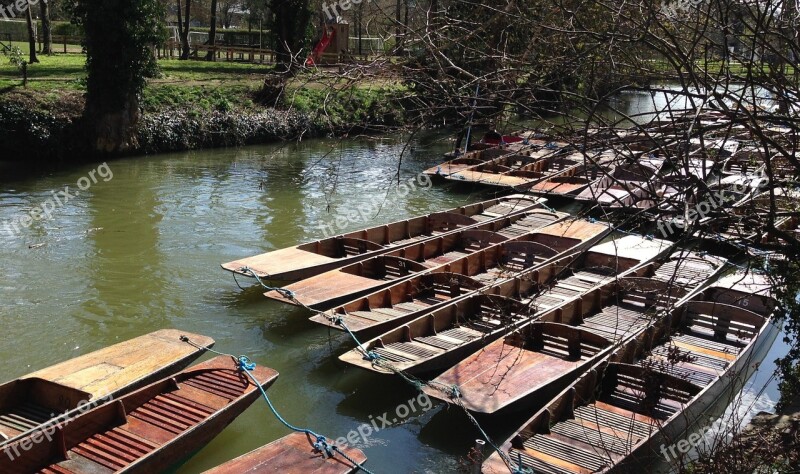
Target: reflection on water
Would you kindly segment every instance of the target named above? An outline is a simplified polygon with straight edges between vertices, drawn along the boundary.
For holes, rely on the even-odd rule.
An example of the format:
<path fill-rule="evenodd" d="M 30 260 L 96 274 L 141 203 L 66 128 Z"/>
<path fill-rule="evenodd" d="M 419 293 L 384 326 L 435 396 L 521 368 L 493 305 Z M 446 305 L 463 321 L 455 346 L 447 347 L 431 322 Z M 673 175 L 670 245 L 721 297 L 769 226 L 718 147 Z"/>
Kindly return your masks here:
<path fill-rule="evenodd" d="M 25 178 L 3 176 L 0 192 L 0 319 L 4 332 L 0 361 L 0 379 L 4 380 L 168 325 L 215 337 L 219 351 L 246 354 L 256 362 L 276 368 L 281 374 L 269 394 L 287 420 L 336 438 L 411 398 L 415 391 L 402 382 L 342 366 L 336 357 L 352 345 L 346 337 L 309 323 L 307 312 L 264 299 L 256 287 L 240 292 L 230 275 L 219 268 L 221 262 L 323 237 L 323 228 L 365 202 L 385 202 L 370 222 L 348 222 L 345 231 L 449 208 L 493 196 L 488 190 L 462 185 L 439 185 L 405 195 L 396 191 L 398 159 L 406 144 L 397 139 L 366 139 L 338 143 L 330 140 L 126 159 L 111 162 L 114 180 L 99 184 L 17 236 L 6 231 L 1 223 L 18 216 L 91 170 L 91 165 Z M 452 472 L 479 435 L 459 411 L 438 406 L 372 436 L 368 444 L 369 465 L 381 473 Z M 183 473 L 197 473 L 287 434 L 260 401 L 179 470 Z M 435 164 L 452 144 L 433 135 L 420 137 L 407 151 L 399 168 L 401 182 L 414 178 L 419 171 Z M 514 419 L 487 426 L 500 442 L 514 427 Z M 557 204 L 562 209 L 574 209 L 574 203 Z"/>

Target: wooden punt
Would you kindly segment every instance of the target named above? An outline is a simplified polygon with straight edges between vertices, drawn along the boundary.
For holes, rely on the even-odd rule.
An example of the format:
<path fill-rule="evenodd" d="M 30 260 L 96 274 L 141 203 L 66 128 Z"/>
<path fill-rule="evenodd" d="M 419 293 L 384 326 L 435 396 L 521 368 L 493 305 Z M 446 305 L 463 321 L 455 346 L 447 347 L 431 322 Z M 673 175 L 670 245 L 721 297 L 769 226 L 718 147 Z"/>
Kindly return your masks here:
<path fill-rule="evenodd" d="M 662 185 L 659 173 L 661 166 L 656 160 L 627 163 L 616 166 L 612 174 L 603 178 L 575 196 L 576 200 L 596 203 L 603 207 L 618 208 L 649 209 L 656 205 L 656 198 L 660 196 Z"/>
<path fill-rule="evenodd" d="M 555 175 L 560 174 L 577 167 L 584 162 L 584 155 L 580 153 L 565 155 L 545 149 L 529 154 L 516 154 L 500 158 L 491 162 L 448 175 L 446 179 L 454 181 L 465 182 L 501 187 L 524 188 Z"/>
<path fill-rule="evenodd" d="M 543 200 L 519 195 L 513 195 L 456 208 L 446 211 L 395 222 L 308 243 L 222 264 L 223 269 L 243 276 L 252 277 L 250 271 L 255 272 L 260 278 L 283 281 L 297 281 L 399 248 L 432 239 L 438 236 L 461 229 L 472 228 L 481 228 L 488 222 L 540 207 Z"/>
<path fill-rule="evenodd" d="M 552 226 L 517 241 L 504 243 L 484 252 L 479 263 L 473 258 L 467 258 L 461 266 L 456 262 L 436 273 L 419 276 L 312 317 L 312 321 L 342 331 L 341 323 L 359 337 L 371 337 L 450 304 L 465 295 L 509 279 L 520 278 L 533 272 L 537 278 L 564 268 L 553 266 L 557 262 L 563 263 L 574 258 L 574 254 L 606 235 L 609 231 L 600 225 L 592 224 L 594 231 L 589 231 L 582 225 Z M 581 238 L 572 238 L 577 234 Z"/>
<path fill-rule="evenodd" d="M 681 439 L 681 434 L 729 389 L 730 396 L 748 377 L 750 368 L 759 363 L 771 339 L 768 335 L 780 329 L 770 321 L 776 303 L 768 289 L 769 285 L 758 276 L 739 272 L 720 281 L 674 310 L 654 327 L 648 337 L 640 339 L 638 348 L 618 351 L 608 360 L 600 363 L 555 398 L 526 422 L 500 448 L 514 467 L 531 469 L 545 474 L 622 473 L 644 468 L 642 462 L 663 455 L 662 448 L 672 446 Z M 483 472 L 489 474 L 508 472 L 507 465 L 495 452 L 483 465 Z"/>
<path fill-rule="evenodd" d="M 671 247 L 671 243 L 635 236 L 624 237 L 593 247 L 586 252 L 562 257 L 536 270 L 496 284 L 482 292 L 478 292 L 435 310 L 430 310 L 413 320 L 364 343 L 363 347 L 406 373 L 417 375 L 442 370 L 452 366 L 477 349 L 499 338 L 511 329 L 533 318 L 546 318 L 545 313 L 588 291 L 640 265 L 658 257 Z M 365 359 L 359 349 L 354 349 L 340 356 L 341 361 L 369 370 L 385 374 L 393 373 Z M 359 312 L 346 314 L 349 329 L 358 328 L 365 315 Z"/>
<path fill-rule="evenodd" d="M 204 349 L 214 346 L 214 340 L 207 337 L 171 329 L 153 332 L 52 366 L 0 385 L 0 447 L 37 430 L 57 417 L 62 419 L 72 417 L 84 403 L 101 403 L 112 397 L 117 397 L 182 369 L 204 353 Z M 195 347 L 181 340 L 184 335 L 201 348 Z"/>
<path fill-rule="evenodd" d="M 603 177 L 611 175 L 616 165 L 614 161 L 616 153 L 612 150 L 600 154 L 592 158 L 591 162 L 572 167 L 536 183 L 524 187 L 527 192 L 542 195 L 564 197 L 572 197 L 580 193 L 593 184 L 599 182 Z"/>
<path fill-rule="evenodd" d="M 503 146 L 491 146 L 486 148 L 476 149 L 453 157 L 448 161 L 425 170 L 422 173 L 429 176 L 444 177 L 456 172 L 491 161 L 498 158 L 525 150 L 531 146 L 542 146 L 547 143 L 541 142 L 537 142 L 531 145 L 527 145 L 519 143 Z"/>
<path fill-rule="evenodd" d="M 411 246 L 406 247 L 289 285 L 283 288 L 292 292 L 292 298 L 288 298 L 285 292 L 271 291 L 264 293 L 268 298 L 294 305 L 304 305 L 313 309 L 324 310 L 393 285 L 402 281 L 435 269 L 446 272 L 450 268 L 466 269 L 486 265 L 488 255 L 493 255 L 494 251 L 487 253 L 481 251 L 507 240 L 518 240 L 554 222 L 562 221 L 568 215 L 541 210 L 535 210 L 494 222 L 493 230 L 465 230 L 449 234 Z"/>
<path fill-rule="evenodd" d="M 205 472 L 205 474 L 261 474 L 281 472 L 293 472 L 315 474 L 346 474 L 357 473 L 359 469 L 354 468 L 353 464 L 338 454 L 332 457 L 327 457 L 314 446 L 316 439 L 304 433 L 293 433 L 286 436 L 222 465 Z M 362 466 L 367 460 L 366 455 L 359 449 L 347 447 L 343 449 L 346 455 Z"/>
<path fill-rule="evenodd" d="M 773 233 L 764 230 L 764 222 L 761 218 L 770 214 L 772 197 L 774 195 L 777 212 L 783 214 L 775 218 L 774 228 L 778 230 L 790 230 L 796 227 L 799 219 L 794 215 L 800 207 L 800 192 L 794 189 L 778 188 L 771 191 L 765 191 L 746 198 L 725 210 L 725 215 L 713 223 L 710 229 L 714 234 L 715 240 L 741 242 L 750 245 L 759 245 L 774 242 L 776 237 Z"/>
<path fill-rule="evenodd" d="M 578 297 L 568 305 L 563 305 L 540 316 L 536 321 L 524 324 L 506 336 L 482 348 L 435 379 L 431 385 L 435 387 L 458 387 L 460 393 L 457 402 L 468 410 L 482 414 L 497 414 L 521 409 L 538 397 L 552 395 L 569 383 L 578 375 L 610 354 L 610 348 L 633 338 L 646 330 L 661 313 L 689 296 L 722 268 L 724 260 L 693 255 L 682 259 L 685 254 L 682 250 L 663 262 L 649 266 L 647 277 L 628 276 L 612 281 Z M 551 322 L 566 324 L 581 332 L 581 337 L 574 332 L 571 339 L 557 339 L 543 342 L 538 325 Z M 609 346 L 583 352 L 578 360 L 576 349 L 583 333 L 592 334 L 609 342 Z M 450 403 L 454 402 L 449 395 L 429 386 L 425 390 L 429 395 Z"/>
<path fill-rule="evenodd" d="M 259 397 L 260 393 L 253 381 L 237 367 L 237 362 L 230 357 L 220 356 L 85 412 L 72 419 L 51 426 L 46 430 L 9 445 L 5 449 L 6 456 L 0 456 L 0 472 L 11 474 L 25 474 L 35 472 L 45 474 L 91 474 L 164 472 L 175 466 L 208 443 Z M 258 367 L 251 372 L 262 387 L 268 387 L 277 379 L 278 373 L 266 367 Z"/>

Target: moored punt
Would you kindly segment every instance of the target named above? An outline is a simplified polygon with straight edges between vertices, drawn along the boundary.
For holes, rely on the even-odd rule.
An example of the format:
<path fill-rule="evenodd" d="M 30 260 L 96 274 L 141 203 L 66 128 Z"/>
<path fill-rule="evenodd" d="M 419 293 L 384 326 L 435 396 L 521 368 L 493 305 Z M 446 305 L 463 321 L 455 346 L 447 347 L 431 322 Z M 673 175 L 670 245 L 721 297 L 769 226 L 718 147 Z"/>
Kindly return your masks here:
<path fill-rule="evenodd" d="M 656 198 L 660 196 L 662 185 L 660 181 L 659 172 L 663 163 L 657 160 L 643 160 L 639 162 L 621 164 L 615 167 L 610 176 L 605 176 L 574 197 L 577 201 L 594 202 L 604 207 L 617 208 L 648 209 L 656 205 Z"/>
<path fill-rule="evenodd" d="M 255 273 L 259 278 L 284 281 L 296 281 L 384 253 L 394 249 L 431 239 L 456 230 L 470 228 L 482 228 L 488 222 L 540 207 L 543 200 L 519 195 L 506 196 L 445 211 L 378 226 L 288 248 L 273 251 L 223 264 L 223 269 L 248 277 Z"/>
<path fill-rule="evenodd" d="M 260 474 L 280 472 L 291 472 L 321 474 L 351 474 L 359 471 L 352 463 L 339 454 L 328 457 L 315 447 L 316 439 L 305 433 L 292 433 L 231 461 L 205 472 L 204 474 Z M 367 461 L 366 455 L 359 449 L 347 447 L 343 449 L 347 456 L 361 466 Z"/>
<path fill-rule="evenodd" d="M 661 313 L 690 295 L 721 269 L 724 261 L 719 259 L 697 261 L 694 256 L 687 259 L 682 251 L 664 262 L 651 265 L 647 277 L 627 276 L 611 282 L 582 295 L 572 302 L 545 313 L 535 322 L 524 324 L 510 334 L 479 350 L 435 379 L 432 387 L 458 387 L 458 404 L 475 413 L 490 414 L 520 409 L 538 396 L 555 394 L 587 368 L 598 362 L 609 353 L 606 349 L 582 352 L 578 360 L 575 338 L 543 339 L 536 325 L 542 322 L 566 323 L 585 333 L 590 333 L 609 341 L 613 345 L 624 343 L 645 331 Z M 430 395 L 451 403 L 453 395 L 429 387 L 424 390 Z"/>
<path fill-rule="evenodd" d="M 448 180 L 504 187 L 526 187 L 555 175 L 563 173 L 568 170 L 573 169 L 583 163 L 585 156 L 581 153 L 576 153 L 569 155 L 562 155 L 549 150 L 541 150 L 531 154 L 516 154 L 497 159 L 485 164 L 452 174 L 446 177 Z"/>
<path fill-rule="evenodd" d="M 608 231 L 596 226 L 597 236 L 585 233 L 584 224 L 566 226 L 567 231 L 560 236 L 568 239 L 572 235 L 582 234 L 577 242 L 559 238 L 544 247 L 539 245 L 535 236 L 513 243 L 504 244 L 497 247 L 494 253 L 487 252 L 484 264 L 463 266 L 458 274 L 446 272 L 419 276 L 347 303 L 311 318 L 315 322 L 341 331 L 345 328 L 360 337 L 371 337 L 451 303 L 461 296 L 498 283 L 513 277 L 525 280 L 524 286 L 528 288 L 537 282 L 521 276 L 535 271 L 534 279 L 549 278 L 553 272 L 560 271 L 573 256 L 564 257 L 589 245 Z"/>
<path fill-rule="evenodd" d="M 721 170 L 721 174 L 725 176 L 733 176 L 753 174 L 763 169 L 764 165 L 763 153 L 756 148 L 748 147 L 739 150 L 723 162 Z"/>
<path fill-rule="evenodd" d="M 733 393 L 747 378 L 750 367 L 759 363 L 760 352 L 778 328 L 770 321 L 775 302 L 760 277 L 739 272 L 720 281 L 673 311 L 656 326 L 639 350 L 616 352 L 609 361 L 601 362 L 534 415 L 501 447 L 501 451 L 514 467 L 550 474 L 626 472 L 643 467 L 642 461 L 665 455 L 663 449 L 676 443 L 692 421 L 697 419 L 726 391 Z M 496 452 L 483 464 L 483 473 L 490 474 L 509 472 L 505 462 Z"/>
<path fill-rule="evenodd" d="M 356 298 L 382 289 L 431 270 L 448 271 L 452 268 L 465 273 L 470 273 L 469 268 L 484 268 L 487 264 L 487 255 L 494 255 L 493 251 L 487 254 L 483 250 L 508 240 L 518 240 L 554 222 L 562 221 L 568 215 L 541 210 L 535 210 L 490 223 L 492 231 L 484 230 L 465 230 L 449 234 L 411 246 L 406 247 L 286 286 L 280 291 L 270 291 L 264 294 L 269 298 L 295 305 L 301 305 L 320 310 L 328 309 Z"/>
<path fill-rule="evenodd" d="M 491 146 L 484 148 L 474 150 L 454 157 L 448 161 L 425 170 L 423 174 L 430 176 L 438 176 L 445 177 L 453 173 L 488 162 L 501 157 L 515 153 L 520 152 L 533 146 L 542 146 L 547 143 L 537 141 L 529 145 L 518 143 L 505 146 Z"/>
<path fill-rule="evenodd" d="M 8 445 L 5 449 L 8 456 L 0 456 L 0 472 L 11 474 L 23 474 L 35 472 L 67 474 L 124 473 L 140 473 L 165 472 L 208 443 L 256 400 L 260 393 L 252 379 L 238 368 L 238 362 L 227 356 L 220 356 L 126 395 L 49 428 L 45 437 L 40 433 Z M 271 385 L 279 375 L 274 370 L 259 366 L 250 372 L 264 389 Z"/>
<path fill-rule="evenodd" d="M 797 227 L 798 223 L 797 211 L 800 206 L 800 191 L 794 189 L 776 188 L 770 191 L 765 191 L 740 201 L 733 206 L 726 215 L 721 217 L 710 229 L 715 240 L 726 242 L 732 241 L 738 244 L 757 245 L 772 242 L 777 236 L 771 232 L 758 233 L 758 229 L 762 228 L 758 221 L 758 216 L 767 216 L 772 210 L 772 201 L 774 196 L 774 202 L 777 213 L 773 227 L 779 231 L 790 231 Z"/>
<path fill-rule="evenodd" d="M 526 191 L 536 194 L 551 196 L 559 196 L 564 197 L 577 195 L 593 184 L 598 182 L 604 177 L 609 175 L 613 172 L 615 165 L 613 161 L 607 160 L 595 160 L 595 162 L 582 164 L 576 167 L 570 168 L 532 185 L 526 187 Z"/>
<path fill-rule="evenodd" d="M 214 346 L 214 339 L 175 330 L 160 330 L 52 366 L 0 385 L 0 447 L 5 445 L 36 430 L 58 418 L 62 420 L 75 415 L 84 404 L 97 404 L 131 391 L 182 369 L 204 353 L 205 349 Z M 193 346 L 181 339 L 185 336 L 194 342 Z"/>
<path fill-rule="evenodd" d="M 477 349 L 508 333 L 512 327 L 541 316 L 548 310 L 555 312 L 558 306 L 636 267 L 657 257 L 670 248 L 671 243 L 635 236 L 626 236 L 594 247 L 585 252 L 562 257 L 536 270 L 495 284 L 485 291 L 473 294 L 433 311 L 429 310 L 412 321 L 364 343 L 361 349 L 354 349 L 341 356 L 340 360 L 359 367 L 381 373 L 394 373 L 363 358 L 362 350 L 366 350 L 391 363 L 392 367 L 414 375 L 447 369 Z M 362 327 L 362 318 L 370 313 L 344 314 L 349 329 Z"/>

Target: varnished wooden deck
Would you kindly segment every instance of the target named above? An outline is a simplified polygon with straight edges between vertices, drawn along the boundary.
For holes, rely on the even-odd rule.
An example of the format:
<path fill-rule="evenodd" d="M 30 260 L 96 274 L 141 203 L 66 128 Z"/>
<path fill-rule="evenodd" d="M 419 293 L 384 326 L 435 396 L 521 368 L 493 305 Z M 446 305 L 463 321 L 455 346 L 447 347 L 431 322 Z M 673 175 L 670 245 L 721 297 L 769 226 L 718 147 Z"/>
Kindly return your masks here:
<path fill-rule="evenodd" d="M 22 379 L 35 378 L 46 380 L 68 387 L 86 392 L 93 397 L 102 397 L 116 393 L 121 389 L 139 385 L 146 381 L 152 381 L 153 374 L 159 374 L 168 369 L 179 370 L 201 355 L 202 351 L 179 339 L 183 335 L 202 347 L 212 347 L 215 341 L 208 337 L 177 330 L 161 330 L 102 349 L 27 375 Z"/>
<path fill-rule="evenodd" d="M 293 433 L 277 440 L 220 466 L 205 472 L 205 474 L 258 474 L 291 472 L 315 474 L 348 474 L 357 472 L 351 463 L 338 454 L 331 458 L 327 458 L 314 447 L 315 439 L 306 434 L 300 433 Z M 347 447 L 343 449 L 348 457 L 360 464 L 364 464 L 368 458 L 361 450 Z"/>

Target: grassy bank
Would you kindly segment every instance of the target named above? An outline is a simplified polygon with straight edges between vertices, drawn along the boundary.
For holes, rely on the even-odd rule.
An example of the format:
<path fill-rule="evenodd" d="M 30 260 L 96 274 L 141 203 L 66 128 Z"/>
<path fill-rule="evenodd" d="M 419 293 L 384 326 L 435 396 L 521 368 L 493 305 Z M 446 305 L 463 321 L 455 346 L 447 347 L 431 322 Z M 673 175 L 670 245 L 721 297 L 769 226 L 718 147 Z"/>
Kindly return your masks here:
<path fill-rule="evenodd" d="M 246 63 L 162 60 L 160 76 L 149 80 L 140 102 L 142 117 L 139 132 L 139 152 L 152 153 L 209 147 L 241 145 L 296 138 L 390 129 L 404 125 L 408 121 L 401 98 L 404 90 L 397 80 L 384 79 L 349 82 L 321 71 L 295 77 L 280 90 L 264 86 L 266 80 L 272 83 L 271 66 Z M 71 159 L 71 155 L 81 155 L 80 120 L 84 105 L 85 81 L 84 54 L 59 54 L 52 56 L 40 56 L 41 63 L 28 66 L 28 87 L 22 87 L 21 72 L 0 54 L 0 156 L 31 160 Z"/>

